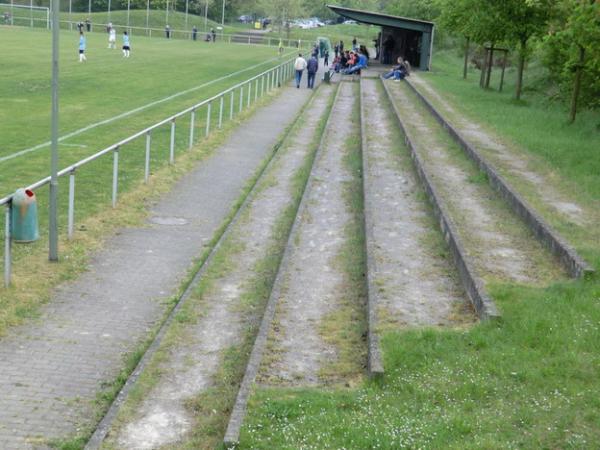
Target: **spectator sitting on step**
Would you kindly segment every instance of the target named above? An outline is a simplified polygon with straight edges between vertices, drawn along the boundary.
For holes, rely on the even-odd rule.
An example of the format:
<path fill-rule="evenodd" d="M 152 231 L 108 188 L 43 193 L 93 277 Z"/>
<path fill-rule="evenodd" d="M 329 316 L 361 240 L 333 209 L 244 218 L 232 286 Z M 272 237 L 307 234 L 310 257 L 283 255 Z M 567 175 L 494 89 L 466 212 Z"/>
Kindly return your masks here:
<path fill-rule="evenodd" d="M 389 72 L 382 76 L 385 79 L 394 78 L 394 80 L 401 80 L 408 76 L 410 72 L 410 65 L 407 61 L 403 61 L 402 57 L 397 58 L 398 65 Z"/>
<path fill-rule="evenodd" d="M 366 54 L 360 53 L 357 60 L 355 58 L 355 63 L 349 68 L 344 71 L 345 74 L 353 74 L 358 72 L 362 69 L 367 67 L 368 61 Z"/>

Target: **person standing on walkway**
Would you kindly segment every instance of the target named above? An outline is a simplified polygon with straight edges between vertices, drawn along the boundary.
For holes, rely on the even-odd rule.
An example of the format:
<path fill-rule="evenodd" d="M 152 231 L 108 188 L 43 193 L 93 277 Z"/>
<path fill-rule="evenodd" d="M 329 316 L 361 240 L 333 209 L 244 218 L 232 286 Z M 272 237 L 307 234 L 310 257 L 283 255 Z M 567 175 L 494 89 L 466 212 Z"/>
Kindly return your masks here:
<path fill-rule="evenodd" d="M 167 24 L 165 27 L 165 34 L 167 39 L 170 39 L 171 35 L 171 29 L 169 25 Z"/>
<path fill-rule="evenodd" d="M 127 31 L 123 31 L 123 45 L 122 49 L 124 57 L 129 58 L 130 54 L 130 39 Z"/>
<path fill-rule="evenodd" d="M 91 32 L 91 22 L 89 18 L 86 18 L 85 22 L 86 30 L 87 32 Z"/>
<path fill-rule="evenodd" d="M 327 50 L 325 50 L 324 57 L 324 67 L 327 68 L 328 68 L 329 64 L 329 51 Z"/>
<path fill-rule="evenodd" d="M 212 42 L 216 42 L 216 32 L 213 27 L 211 30 L 211 32 Z"/>
<path fill-rule="evenodd" d="M 192 29 L 192 40 L 195 41 L 197 40 L 197 34 L 198 30 L 196 26 L 194 25 Z"/>
<path fill-rule="evenodd" d="M 307 68 L 307 63 L 305 59 L 303 58 L 302 53 L 299 53 L 299 55 L 296 59 L 294 65 L 295 71 L 296 71 L 295 75 L 295 79 L 297 88 L 299 89 L 303 71 Z"/>
<path fill-rule="evenodd" d="M 309 60 L 307 64 L 307 74 L 308 78 L 307 82 L 307 86 L 310 90 L 314 88 L 314 83 L 317 71 L 318 71 L 318 60 L 317 58 L 314 54 Z"/>
<path fill-rule="evenodd" d="M 108 48 L 116 49 L 116 29 L 111 27 L 109 34 Z"/>
<path fill-rule="evenodd" d="M 86 39 L 84 35 L 83 31 L 80 32 L 79 45 L 79 62 L 82 62 L 87 60 L 86 56 L 85 55 L 86 43 Z"/>

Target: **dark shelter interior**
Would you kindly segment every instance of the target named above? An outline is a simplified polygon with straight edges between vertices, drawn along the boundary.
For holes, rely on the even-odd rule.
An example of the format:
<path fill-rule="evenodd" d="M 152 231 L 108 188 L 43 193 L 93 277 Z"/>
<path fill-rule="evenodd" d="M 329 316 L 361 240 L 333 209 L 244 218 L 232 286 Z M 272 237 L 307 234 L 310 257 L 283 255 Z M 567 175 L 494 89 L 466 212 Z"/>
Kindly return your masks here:
<path fill-rule="evenodd" d="M 412 67 L 422 70 L 429 70 L 430 66 L 434 31 L 434 24 L 430 22 L 372 12 L 340 7 L 333 5 L 327 5 L 331 10 L 344 17 L 362 23 L 380 26 L 382 31 L 374 38 L 378 43 L 367 43 L 379 47 L 378 60 L 384 64 L 394 64 L 399 56 L 409 61 Z"/>

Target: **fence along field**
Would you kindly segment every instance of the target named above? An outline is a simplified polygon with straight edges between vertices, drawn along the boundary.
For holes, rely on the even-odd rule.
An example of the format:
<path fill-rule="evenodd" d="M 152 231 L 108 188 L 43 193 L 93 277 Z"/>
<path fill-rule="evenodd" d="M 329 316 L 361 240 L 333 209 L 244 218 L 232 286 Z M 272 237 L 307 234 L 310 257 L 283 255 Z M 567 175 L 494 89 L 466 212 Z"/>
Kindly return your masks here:
<path fill-rule="evenodd" d="M 191 62 L 192 68 L 198 75 L 195 80 L 183 69 L 180 74 L 189 87 L 190 81 L 194 81 L 194 87 L 198 86 L 197 81 L 210 78 L 210 70 L 218 63 L 229 70 L 212 71 L 222 77 L 221 81 L 211 84 L 211 80 L 206 81 L 207 88 L 176 99 L 113 124 L 102 126 L 76 137 L 76 142 L 63 142 L 59 149 L 61 156 L 61 168 L 80 160 L 171 115 L 189 107 L 233 85 L 282 62 L 280 58 L 273 58 L 273 49 L 256 47 L 214 44 L 205 48 L 204 56 L 217 61 L 206 65 L 209 70 L 201 71 L 198 63 Z M 2 149 L 9 143 L 20 142 L 18 136 L 36 133 L 47 133 L 49 120 L 48 112 L 39 112 L 42 94 L 33 93 L 34 100 L 28 97 L 27 88 L 19 90 L 27 81 L 35 83 L 38 72 L 22 71 L 34 78 L 17 81 L 8 75 L 9 86 L 3 83 L 8 106 L 0 109 L 1 117 L 11 124 L 14 133 L 9 132 L 2 137 Z M 96 161 L 78 176 L 76 220 L 106 206 L 112 196 L 110 179 L 114 162 L 111 158 L 104 157 Z M 0 183 L 3 187 L 1 197 L 10 194 L 16 186 L 26 186 L 46 176 L 50 151 L 39 150 L 2 163 Z M 150 165 L 153 169 L 169 160 L 171 149 L 186 148 L 190 138 L 189 118 L 185 117 L 179 122 L 173 133 L 169 123 L 153 132 Z M 248 92 L 247 85 L 236 91 L 225 99 L 221 118 L 219 112 L 220 103 L 212 104 L 211 125 L 214 129 L 221 120 L 225 121 L 255 101 L 268 88 L 262 84 L 273 83 L 274 79 L 270 73 L 268 78 L 260 78 L 252 84 L 252 91 Z M 98 75 L 88 71 L 84 74 L 91 78 L 90 85 L 96 87 L 88 92 L 91 99 L 85 97 L 86 90 L 76 89 L 77 94 L 61 105 L 64 112 L 61 123 L 74 122 L 81 117 L 79 102 L 89 105 L 90 101 L 98 101 L 101 105 L 107 96 L 113 102 L 120 97 L 110 94 L 110 89 L 102 90 L 105 71 Z M 144 172 L 144 138 L 126 145 L 126 151 L 120 153 L 119 191 L 138 181 Z M 147 101 L 146 95 L 162 85 L 151 76 L 156 74 L 156 70 L 149 76 L 144 75 L 139 82 L 132 80 L 130 91 L 126 83 L 118 92 L 123 98 L 119 105 Z M 153 59 L 169 52 L 177 53 L 181 57 L 181 50 L 173 51 L 174 46 L 159 46 L 158 52 L 152 45 L 152 40 L 146 39 L 146 43 L 138 48 L 149 50 L 144 63 L 151 63 Z M 194 137 L 199 138 L 209 129 L 206 118 L 206 107 L 198 109 L 195 115 Z M 68 179 L 63 177 L 61 201 L 62 230 L 64 230 Z M 76 75 L 74 81 L 68 76 L 87 66 L 67 62 L 67 85 L 79 82 Z M 44 187 L 38 193 L 41 209 L 40 219 L 44 228 L 46 216 L 44 212 L 45 194 Z M 111 69 L 130 62 L 104 56 L 104 62 L 112 65 Z M 42 131 L 26 126 L 27 117 L 33 115 L 39 123 Z M 15 104 L 33 104 L 33 108 L 21 108 L 16 115 L 10 105 Z M 97 54 L 116 52 L 96 45 Z M 175 59 L 168 58 L 167 62 L 162 62 L 161 70 Z M 136 86 L 141 87 L 140 99 L 136 99 Z M 25 62 L 31 67 L 36 64 L 30 60 Z M 231 58 L 241 50 L 245 54 Z M 18 59 L 13 54 L 13 60 L 18 66 Z M 19 30 L 15 28 L 9 31 L 18 34 Z M 63 37 L 61 51 L 65 54 Z M 14 125 L 21 120 L 21 128 Z M 182 82 L 181 78 L 169 78 Z M 236 60 L 233 64 L 226 61 Z M 23 70 L 12 68 L 17 72 Z M 49 104 L 49 92 L 47 98 Z"/>

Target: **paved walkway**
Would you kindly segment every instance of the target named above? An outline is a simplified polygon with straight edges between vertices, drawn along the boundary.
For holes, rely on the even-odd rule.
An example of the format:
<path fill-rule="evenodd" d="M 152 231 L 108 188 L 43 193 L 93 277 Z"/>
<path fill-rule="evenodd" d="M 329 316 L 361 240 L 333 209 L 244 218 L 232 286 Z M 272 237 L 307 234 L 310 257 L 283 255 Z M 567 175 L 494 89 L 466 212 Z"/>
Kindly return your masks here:
<path fill-rule="evenodd" d="M 93 401 L 103 385 L 116 377 L 123 364 L 123 356 L 136 347 L 164 314 L 165 307 L 162 300 L 175 294 L 183 276 L 211 238 L 240 194 L 243 187 L 275 144 L 278 137 L 292 121 L 309 96 L 308 89 L 286 88 L 283 94 L 244 123 L 212 156 L 184 178 L 152 211 L 148 227 L 125 229 L 106 243 L 105 249 L 94 257 L 87 272 L 76 281 L 58 288 L 48 305 L 41 312 L 41 318 L 14 329 L 0 341 L 0 449 L 46 448 L 47 439 L 67 437 L 95 420 L 92 414 Z"/>

